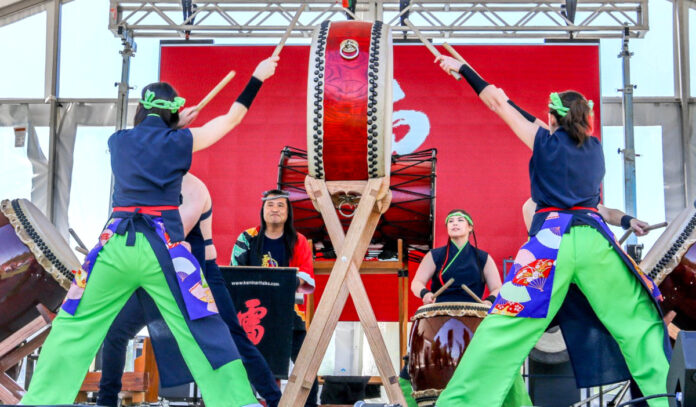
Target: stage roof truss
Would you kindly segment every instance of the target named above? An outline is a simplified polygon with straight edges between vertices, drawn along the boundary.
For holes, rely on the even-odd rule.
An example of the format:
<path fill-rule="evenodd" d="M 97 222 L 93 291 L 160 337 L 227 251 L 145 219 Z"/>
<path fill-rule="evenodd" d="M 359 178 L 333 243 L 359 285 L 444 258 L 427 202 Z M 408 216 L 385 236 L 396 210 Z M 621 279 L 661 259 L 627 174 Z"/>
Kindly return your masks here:
<path fill-rule="evenodd" d="M 567 39 L 620 38 L 626 26 L 632 37 L 642 37 L 648 29 L 648 0 L 614 0 L 578 1 L 573 23 L 565 15 L 565 0 L 538 0 L 534 1 L 506 0 L 467 1 L 463 0 L 440 1 L 430 0 L 413 0 L 404 8 L 398 0 L 357 1 L 355 15 L 366 20 L 380 19 L 393 27 L 395 38 L 416 39 L 415 34 L 402 24 L 401 17 L 406 17 L 427 36 L 434 39 L 467 38 L 536 38 Z M 185 20 L 180 0 L 145 1 L 141 0 L 111 0 L 109 29 L 116 34 L 124 28 L 133 32 L 133 37 L 185 38 L 188 31 L 190 38 L 280 38 L 297 10 L 304 2 L 307 6 L 292 34 L 294 38 L 310 38 L 314 28 L 324 20 L 341 21 L 354 14 L 342 7 L 340 1 L 318 1 L 272 2 L 256 0 L 239 1 L 229 0 L 196 1 L 196 8 Z"/>

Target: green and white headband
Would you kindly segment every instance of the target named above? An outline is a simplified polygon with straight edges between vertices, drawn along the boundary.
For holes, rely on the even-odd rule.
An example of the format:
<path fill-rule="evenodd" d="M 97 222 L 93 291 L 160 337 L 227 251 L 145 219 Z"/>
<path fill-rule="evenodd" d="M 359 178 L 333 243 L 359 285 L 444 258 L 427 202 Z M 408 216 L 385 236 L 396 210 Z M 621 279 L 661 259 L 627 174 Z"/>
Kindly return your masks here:
<path fill-rule="evenodd" d="M 172 113 L 177 113 L 181 107 L 185 104 L 185 99 L 181 97 L 175 97 L 173 101 L 170 101 L 162 99 L 155 99 L 155 93 L 149 89 L 145 91 L 144 99 L 140 101 L 144 108 L 150 110 L 148 109 L 156 108 L 168 110 Z"/>

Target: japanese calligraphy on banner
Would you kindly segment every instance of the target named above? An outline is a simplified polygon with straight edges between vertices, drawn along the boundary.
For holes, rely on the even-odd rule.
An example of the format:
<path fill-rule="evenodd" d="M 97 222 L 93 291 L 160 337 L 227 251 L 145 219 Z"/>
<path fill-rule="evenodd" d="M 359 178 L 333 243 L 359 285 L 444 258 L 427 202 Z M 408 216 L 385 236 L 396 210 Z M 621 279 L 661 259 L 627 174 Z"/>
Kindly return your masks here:
<path fill-rule="evenodd" d="M 264 357 L 275 376 L 280 379 L 287 379 L 290 356 L 294 313 L 294 294 L 297 280 L 295 268 L 236 267 L 222 266 L 220 268 L 235 306 L 240 324 L 253 344 L 257 346 Z"/>
<path fill-rule="evenodd" d="M 435 226 L 435 245 L 443 245 L 447 239 L 444 218 L 452 208 L 466 209 L 474 217 L 479 247 L 491 254 L 501 272 L 503 259 L 513 257 L 527 237 L 520 208 L 529 196 L 528 164 L 531 152 L 494 113 L 483 104 L 465 81 L 457 81 L 442 72 L 427 49 L 421 45 L 396 44 L 394 48 L 393 115 L 393 153 L 403 154 L 430 148 L 438 148 Z M 306 150 L 307 136 L 306 113 L 309 46 L 285 46 L 275 76 L 265 82 L 241 124 L 211 148 L 195 153 L 191 172 L 206 182 L 216 206 L 214 221 L 215 241 L 223 263 L 228 261 L 231 250 L 240 232 L 259 223 L 260 193 L 277 185 L 280 150 L 287 145 Z M 595 102 L 600 100 L 599 44 L 536 44 L 532 45 L 458 45 L 454 47 L 487 81 L 503 89 L 514 102 L 543 121 L 547 120 L 549 93 L 573 88 Z M 271 54 L 274 46 L 174 46 L 161 47 L 160 79 L 171 83 L 191 106 L 197 103 L 233 68 L 238 75 L 200 114 L 193 126 L 201 125 L 218 115 L 224 114 L 245 86 L 257 63 Z M 392 276 L 370 275 L 363 278 L 378 321 L 397 321 L 399 300 L 396 278 Z M 357 320 L 357 315 L 350 300 L 340 320 Z M 326 276 L 317 276 L 316 304 L 326 284 Z M 596 136 L 600 136 L 601 112 L 597 104 L 594 110 Z M 421 304 L 421 300 L 408 293 L 410 314 Z M 408 270 L 412 278 L 415 267 Z"/>

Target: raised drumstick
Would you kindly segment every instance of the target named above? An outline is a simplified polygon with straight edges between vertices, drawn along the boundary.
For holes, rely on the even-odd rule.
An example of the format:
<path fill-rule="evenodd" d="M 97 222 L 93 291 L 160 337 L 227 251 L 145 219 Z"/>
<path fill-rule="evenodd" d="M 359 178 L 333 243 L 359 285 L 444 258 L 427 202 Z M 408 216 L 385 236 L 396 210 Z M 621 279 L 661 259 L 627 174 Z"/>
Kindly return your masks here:
<path fill-rule="evenodd" d="M 294 27 L 298 21 L 300 15 L 304 10 L 306 8 L 306 4 L 302 4 L 302 5 L 298 10 L 293 18 L 284 35 L 279 42 L 273 52 L 271 56 L 278 56 L 280 53 L 291 33 Z"/>
<path fill-rule="evenodd" d="M 420 40 L 426 47 L 435 57 L 439 57 L 441 54 L 422 34 L 410 21 L 409 19 L 405 19 L 404 22 L 416 35 Z M 460 73 L 455 71 L 451 71 L 451 74 L 458 80 L 463 79 Z"/>
<path fill-rule="evenodd" d="M 442 45 L 452 56 L 460 62 L 467 65 L 468 66 L 478 75 L 479 74 L 475 70 L 451 45 L 446 42 L 445 41 Z"/>
<path fill-rule="evenodd" d="M 645 232 L 660 228 L 668 226 L 668 222 L 663 222 L 658 224 L 652 225 L 650 225 L 643 229 Z M 630 229 L 626 231 L 619 241 L 619 245 L 622 245 L 625 241 L 634 231 L 631 227 Z"/>
<path fill-rule="evenodd" d="M 235 76 L 236 72 L 232 70 L 213 88 L 195 108 L 196 111 L 200 111 L 204 107 L 224 88 L 231 79 Z"/>
<path fill-rule="evenodd" d="M 433 294 L 433 301 L 440 295 L 455 282 L 454 278 L 450 278 L 444 285 Z"/>
<path fill-rule="evenodd" d="M 483 304 L 483 301 L 472 291 L 469 288 L 466 284 L 462 284 L 461 287 L 461 288 L 475 300 L 478 302 Z"/>

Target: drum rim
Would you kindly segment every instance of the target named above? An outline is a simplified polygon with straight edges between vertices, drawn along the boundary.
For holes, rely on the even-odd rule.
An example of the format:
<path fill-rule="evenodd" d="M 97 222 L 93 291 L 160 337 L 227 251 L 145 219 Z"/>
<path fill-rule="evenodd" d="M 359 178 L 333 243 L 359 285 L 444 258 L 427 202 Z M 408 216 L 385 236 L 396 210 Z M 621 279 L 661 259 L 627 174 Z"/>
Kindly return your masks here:
<path fill-rule="evenodd" d="M 656 259 L 652 265 L 640 263 L 639 269 L 651 269 L 646 274 L 659 286 L 667 276 L 671 274 L 679 265 L 683 257 L 696 242 L 696 211 L 691 207 L 688 222 L 684 222 L 680 223 L 685 226 L 679 228 L 677 233 L 669 238 L 669 248 L 665 250 L 663 255 Z M 660 241 L 658 240 L 653 247 Z M 648 257 L 646 254 L 646 261 Z"/>
<path fill-rule="evenodd" d="M 27 212 L 21 203 L 22 199 L 5 199 L 0 204 L 0 210 L 8 219 L 20 241 L 27 246 L 35 257 L 37 261 L 50 276 L 63 288 L 67 291 L 70 287 L 72 279 L 72 272 L 43 241 L 43 238 L 30 222 L 25 213 Z M 37 243 L 32 237 L 32 235 L 37 237 L 42 240 L 42 244 Z"/>
<path fill-rule="evenodd" d="M 489 308 L 483 304 L 472 302 L 442 302 L 438 303 L 425 304 L 419 307 L 415 312 L 411 320 L 412 321 L 425 318 L 427 313 L 435 313 L 453 309 L 454 308 L 459 307 L 459 309 L 455 309 L 455 311 L 469 313 L 473 316 L 483 318 L 487 315 Z M 439 314 L 435 314 L 434 316 Z"/>

